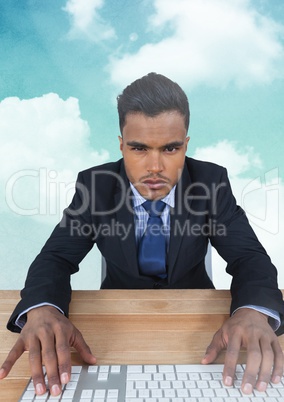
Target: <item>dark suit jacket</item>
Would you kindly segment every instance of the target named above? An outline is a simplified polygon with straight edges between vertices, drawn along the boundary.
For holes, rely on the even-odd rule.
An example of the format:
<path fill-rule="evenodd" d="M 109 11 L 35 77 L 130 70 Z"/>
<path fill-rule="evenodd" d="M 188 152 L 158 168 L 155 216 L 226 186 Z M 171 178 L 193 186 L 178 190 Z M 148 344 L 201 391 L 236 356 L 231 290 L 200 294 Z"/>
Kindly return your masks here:
<path fill-rule="evenodd" d="M 96 242 L 107 263 L 107 275 L 101 286 L 105 289 L 140 289 L 163 288 L 175 289 L 192 288 L 210 288 L 214 287 L 206 272 L 204 261 L 209 240 L 227 262 L 227 271 L 232 277 L 231 293 L 232 297 L 231 311 L 248 304 L 263 306 L 279 312 L 283 322 L 284 308 L 282 296 L 277 284 L 277 273 L 264 249 L 257 239 L 247 220 L 244 211 L 236 205 L 230 186 L 225 169 L 214 164 L 186 158 L 182 175 L 176 189 L 175 208 L 170 212 L 171 231 L 167 265 L 168 275 L 167 280 L 139 275 L 130 186 L 125 172 L 123 160 L 98 166 L 79 173 L 74 197 L 70 205 L 64 212 L 62 220 L 56 227 L 40 253 L 30 267 L 24 288 L 21 293 L 22 299 L 11 316 L 7 326 L 11 331 L 20 331 L 13 323 L 18 314 L 28 308 L 39 303 L 48 302 L 57 305 L 68 315 L 68 308 L 71 298 L 70 275 L 78 271 L 78 265 Z M 284 332 L 283 324 L 277 334 Z"/>

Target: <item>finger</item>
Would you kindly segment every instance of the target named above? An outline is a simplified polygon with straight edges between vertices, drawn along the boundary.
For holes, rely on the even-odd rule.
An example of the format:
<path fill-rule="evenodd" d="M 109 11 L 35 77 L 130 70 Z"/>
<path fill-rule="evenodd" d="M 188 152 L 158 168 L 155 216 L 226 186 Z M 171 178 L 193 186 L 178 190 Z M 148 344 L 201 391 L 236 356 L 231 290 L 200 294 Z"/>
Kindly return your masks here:
<path fill-rule="evenodd" d="M 96 358 L 92 353 L 90 347 L 88 346 L 79 330 L 76 329 L 76 331 L 74 339 L 71 345 L 72 346 L 76 349 L 84 361 L 89 364 L 95 364 L 96 362 Z"/>
<path fill-rule="evenodd" d="M 241 346 L 241 336 L 236 333 L 235 332 L 234 336 L 229 337 L 227 348 L 225 356 L 224 366 L 223 373 L 223 381 L 226 386 L 230 386 L 233 385 L 234 378 L 235 376 L 235 372 L 238 359 Z"/>
<path fill-rule="evenodd" d="M 262 359 L 260 368 L 256 385 L 256 389 L 261 392 L 265 391 L 269 382 L 270 382 L 272 369 L 274 361 L 274 354 L 271 343 L 270 339 L 261 339 L 260 342 L 260 347 L 262 355 Z"/>
<path fill-rule="evenodd" d="M 278 340 L 277 338 L 272 344 L 272 348 L 274 352 L 274 364 L 272 373 L 271 380 L 274 383 L 278 383 L 280 382 L 283 375 L 283 371 L 284 359 L 283 352 Z"/>
<path fill-rule="evenodd" d="M 29 349 L 29 363 L 35 391 L 37 395 L 41 395 L 45 393 L 46 392 L 46 388 L 43 371 L 42 366 L 41 350 L 41 346 L 39 341 L 37 338 L 33 338 L 30 342 Z"/>
<path fill-rule="evenodd" d="M 71 358 L 69 342 L 67 337 L 64 332 L 60 329 L 56 334 L 56 350 L 58 363 L 58 367 L 60 378 L 61 384 L 66 384 L 70 381 L 71 373 Z"/>
<path fill-rule="evenodd" d="M 251 394 L 256 383 L 262 360 L 262 355 L 260 347 L 259 342 L 251 339 L 247 347 L 247 361 L 245 370 L 242 382 L 242 391 L 246 394 Z"/>
<path fill-rule="evenodd" d="M 41 341 L 41 349 L 42 359 L 45 366 L 48 383 L 50 392 L 52 396 L 57 396 L 61 393 L 62 389 L 61 384 L 59 377 L 58 366 L 58 362 L 55 344 L 54 334 L 44 331 L 40 337 Z"/>
<path fill-rule="evenodd" d="M 15 344 L 9 353 L 6 359 L 2 365 L 0 372 L 0 379 L 2 379 L 6 377 L 9 373 L 16 362 L 24 352 L 26 350 L 25 347 L 24 343 L 21 337 L 19 337 Z"/>
<path fill-rule="evenodd" d="M 202 364 L 209 364 L 216 360 L 216 359 L 221 351 L 222 350 L 224 349 L 224 345 L 221 338 L 220 331 L 217 331 L 214 336 L 211 343 L 210 344 L 207 348 L 204 356 L 202 360 L 201 361 Z"/>

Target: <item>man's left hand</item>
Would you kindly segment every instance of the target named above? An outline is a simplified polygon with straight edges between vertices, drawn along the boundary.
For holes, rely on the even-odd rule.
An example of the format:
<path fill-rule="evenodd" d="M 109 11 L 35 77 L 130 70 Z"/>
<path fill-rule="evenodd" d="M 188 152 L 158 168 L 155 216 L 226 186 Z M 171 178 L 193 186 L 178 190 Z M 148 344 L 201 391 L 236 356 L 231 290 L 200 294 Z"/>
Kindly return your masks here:
<path fill-rule="evenodd" d="M 240 350 L 242 348 L 247 349 L 247 358 L 246 367 L 242 382 L 242 388 L 243 393 L 248 394 L 252 393 L 254 387 L 259 391 L 264 392 L 269 382 L 279 383 L 283 374 L 283 352 L 277 337 L 268 322 L 268 316 L 249 308 L 241 308 L 232 315 L 215 334 L 211 343 L 208 347 L 202 362 L 204 364 L 212 363 L 217 357 L 221 350 L 227 349 L 226 351 L 223 374 L 223 381 L 225 385 L 232 386 Z"/>

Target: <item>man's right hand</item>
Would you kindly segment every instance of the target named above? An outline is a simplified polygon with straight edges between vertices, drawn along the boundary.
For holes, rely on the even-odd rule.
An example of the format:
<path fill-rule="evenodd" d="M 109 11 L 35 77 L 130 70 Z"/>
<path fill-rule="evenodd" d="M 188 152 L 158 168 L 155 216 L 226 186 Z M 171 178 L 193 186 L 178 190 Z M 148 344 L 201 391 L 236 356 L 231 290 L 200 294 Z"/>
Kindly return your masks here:
<path fill-rule="evenodd" d="M 62 384 L 66 384 L 70 380 L 71 372 L 71 360 L 70 347 L 74 347 L 85 362 L 89 364 L 96 364 L 96 359 L 92 354 L 90 349 L 79 330 L 61 313 L 55 308 L 51 306 L 44 306 L 30 310 L 27 314 L 27 321 L 17 341 L 9 353 L 0 370 L 0 380 L 6 377 L 15 363 L 25 351 L 29 351 L 29 359 L 32 379 L 33 379 L 36 394 L 40 395 L 46 392 L 46 388 L 42 366 L 45 365 L 49 388 L 51 395 L 56 396 L 60 394 L 62 389 Z"/>

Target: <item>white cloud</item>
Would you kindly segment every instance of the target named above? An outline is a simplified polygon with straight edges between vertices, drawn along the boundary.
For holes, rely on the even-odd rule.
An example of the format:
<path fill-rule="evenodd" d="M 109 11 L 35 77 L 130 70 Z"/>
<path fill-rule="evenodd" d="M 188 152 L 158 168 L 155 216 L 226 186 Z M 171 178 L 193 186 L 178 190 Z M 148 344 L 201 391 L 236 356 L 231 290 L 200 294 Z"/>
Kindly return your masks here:
<path fill-rule="evenodd" d="M 113 82 L 121 89 L 133 80 L 153 71 L 164 74 L 182 85 L 192 88 L 201 84 L 223 87 L 232 82 L 241 87 L 258 83 L 265 83 L 270 82 L 279 76 L 283 77 L 283 67 L 284 54 L 280 36 L 284 34 L 284 28 L 269 17 L 261 14 L 253 8 L 250 0 L 198 0 L 154 0 L 155 13 L 149 18 L 149 30 L 153 35 L 153 41 L 144 45 L 135 53 L 123 53 L 111 56 L 108 68 Z"/>
<path fill-rule="evenodd" d="M 104 19 L 100 17 L 99 10 L 104 6 L 104 0 L 68 0 L 64 9 L 71 17 L 71 28 L 69 32 L 69 36 L 71 39 L 80 38 L 86 38 L 91 41 L 95 42 L 99 42 L 111 39 L 116 37 L 115 31 Z"/>
<path fill-rule="evenodd" d="M 50 224 L 57 222 L 61 218 L 62 210 L 70 201 L 74 191 L 74 184 L 78 171 L 105 162 L 109 157 L 108 152 L 103 150 L 99 152 L 93 149 L 90 144 L 90 130 L 88 124 L 80 116 L 79 104 L 77 98 L 69 98 L 63 101 L 57 94 L 51 93 L 41 97 L 25 100 L 14 97 L 4 99 L 0 104 L 0 139 L 1 143 L 0 154 L 1 163 L 0 178 L 1 187 L 6 188 L 6 205 L 2 202 L 0 206 L 0 212 L 7 212 L 7 207 L 12 211 L 18 214 L 35 218 Z"/>
<path fill-rule="evenodd" d="M 283 255 L 282 250 L 284 242 L 284 185 L 279 176 L 279 170 L 275 168 L 257 175 L 251 174 L 255 167 L 261 167 L 261 162 L 260 158 L 252 148 L 240 150 L 236 144 L 226 141 L 222 141 L 215 145 L 197 149 L 193 156 L 194 158 L 213 162 L 226 167 L 229 175 L 232 188 L 238 204 L 244 209 L 252 227 L 278 269 L 280 289 L 284 287 L 284 272 L 279 269 L 283 264 Z M 229 288 L 231 279 L 229 275 L 225 276 L 224 272 L 226 264 L 213 249 L 213 276 L 215 285 L 219 288 Z"/>
<path fill-rule="evenodd" d="M 252 147 L 246 147 L 242 149 L 237 149 L 237 144 L 231 141 L 223 140 L 214 145 L 209 146 L 202 148 L 197 148 L 195 152 L 198 156 L 198 159 L 214 162 L 227 168 L 230 174 L 230 177 L 235 177 L 245 172 L 254 167 L 261 167 L 261 161 L 259 155 L 257 155 Z M 230 155 L 230 158 L 227 156 Z"/>

